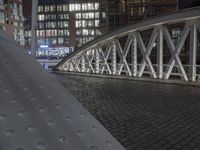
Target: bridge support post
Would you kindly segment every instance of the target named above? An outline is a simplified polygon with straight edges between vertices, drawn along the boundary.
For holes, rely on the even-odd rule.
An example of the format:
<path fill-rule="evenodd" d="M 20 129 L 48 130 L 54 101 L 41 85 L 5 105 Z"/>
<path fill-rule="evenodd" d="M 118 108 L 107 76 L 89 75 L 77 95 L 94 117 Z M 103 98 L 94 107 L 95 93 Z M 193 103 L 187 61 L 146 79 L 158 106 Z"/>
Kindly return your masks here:
<path fill-rule="evenodd" d="M 117 59 L 116 61 L 117 57 L 116 59 L 117 55 L 116 57 L 117 53 L 116 55 L 117 49 L 117 45 L 115 39 L 113 42 L 112 56 L 112 74 L 115 75 L 116 75 L 117 71 Z"/>
<path fill-rule="evenodd" d="M 162 79 L 163 77 L 163 32 L 161 27 L 160 26 L 157 30 L 158 34 L 157 41 L 157 75 L 159 79 Z"/>
<path fill-rule="evenodd" d="M 100 55 L 98 49 L 99 51 L 99 47 L 98 46 L 95 50 L 94 48 L 95 58 L 95 71 L 97 74 L 100 73 Z"/>
<path fill-rule="evenodd" d="M 84 72 L 86 71 L 85 66 L 85 60 L 84 53 L 81 57 L 81 71 Z"/>
<path fill-rule="evenodd" d="M 135 35 L 133 35 L 132 39 L 131 54 L 132 55 L 131 58 L 132 64 L 132 68 L 133 76 L 136 77 L 137 75 L 137 40 Z"/>
<path fill-rule="evenodd" d="M 190 39 L 190 60 L 189 73 L 190 79 L 191 81 L 195 81 L 196 79 L 196 61 L 197 57 L 196 59 L 197 47 L 197 26 L 196 24 L 192 24 L 191 26 Z"/>

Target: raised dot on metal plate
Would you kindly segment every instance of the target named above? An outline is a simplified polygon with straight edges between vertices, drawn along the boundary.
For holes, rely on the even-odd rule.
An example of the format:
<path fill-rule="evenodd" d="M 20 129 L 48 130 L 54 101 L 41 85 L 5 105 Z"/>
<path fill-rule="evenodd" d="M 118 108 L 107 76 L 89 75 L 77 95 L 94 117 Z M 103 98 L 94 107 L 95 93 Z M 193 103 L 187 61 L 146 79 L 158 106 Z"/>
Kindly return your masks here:
<path fill-rule="evenodd" d="M 15 134 L 15 131 L 11 129 L 9 131 L 8 129 L 5 133 L 6 136 L 11 136 Z"/>
<path fill-rule="evenodd" d="M 16 81 L 21 82 L 21 79 L 19 78 L 16 79 L 18 80 Z"/>
<path fill-rule="evenodd" d="M 106 145 L 110 146 L 111 145 L 112 145 L 111 141 L 107 140 L 105 141 Z"/>
<path fill-rule="evenodd" d="M 57 109 L 61 109 L 62 108 L 60 104 L 55 104 L 55 106 Z"/>
<path fill-rule="evenodd" d="M 65 118 L 67 121 L 71 121 L 71 117 L 70 116 L 66 116 Z"/>
<path fill-rule="evenodd" d="M 90 148 L 90 150 L 98 150 L 97 146 L 93 145 L 91 145 Z"/>
<path fill-rule="evenodd" d="M 85 117 L 86 115 L 86 113 L 80 113 L 81 118 L 82 117 Z"/>
<path fill-rule="evenodd" d="M 76 131 L 78 135 L 80 135 L 84 132 L 83 131 L 79 129 Z"/>
<path fill-rule="evenodd" d="M 37 100 L 36 99 L 34 96 L 30 96 L 30 100 L 33 101 Z"/>
<path fill-rule="evenodd" d="M 0 120 L 2 120 L 6 119 L 7 115 L 5 114 L 0 114 Z"/>
<path fill-rule="evenodd" d="M 48 93 L 47 98 L 52 98 L 52 96 L 53 95 L 49 94 Z"/>
<path fill-rule="evenodd" d="M 27 87 L 23 87 L 23 90 L 28 90 L 28 88 Z"/>
<path fill-rule="evenodd" d="M 54 126 L 55 124 L 56 123 L 52 120 L 48 120 L 47 123 L 49 126 Z"/>
<path fill-rule="evenodd" d="M 4 91 L 8 93 L 9 92 L 9 88 L 5 88 Z"/>
<path fill-rule="evenodd" d="M 20 111 L 18 111 L 18 115 L 21 116 L 25 116 L 25 112 L 22 110 Z"/>
<path fill-rule="evenodd" d="M 71 105 L 73 105 L 73 102 L 71 101 L 67 102 Z"/>
<path fill-rule="evenodd" d="M 16 98 L 12 98 L 11 101 L 11 103 L 16 103 Z"/>
<path fill-rule="evenodd" d="M 46 145 L 44 142 L 41 141 L 37 143 L 37 148 L 40 149 L 45 149 Z"/>
<path fill-rule="evenodd" d="M 35 127 L 31 124 L 27 124 L 29 125 L 26 125 L 25 129 L 29 132 L 33 132 L 35 129 Z"/>
<path fill-rule="evenodd" d="M 65 135 L 61 135 L 58 137 L 59 141 L 63 142 L 66 141 L 66 136 Z"/>
<path fill-rule="evenodd" d="M 45 87 L 43 85 L 39 85 L 39 89 L 40 87 L 41 89 Z"/>
<path fill-rule="evenodd" d="M 95 125 L 91 125 L 93 126 L 91 127 L 93 131 L 96 131 L 97 129 Z"/>
<path fill-rule="evenodd" d="M 0 83 L 1 83 L 5 80 L 2 79 L 0 79 Z"/>
<path fill-rule="evenodd" d="M 45 108 L 41 106 L 39 108 L 38 106 L 38 111 L 41 112 L 45 112 Z"/>
<path fill-rule="evenodd" d="M 24 148 L 16 148 L 16 150 L 24 150 Z"/>

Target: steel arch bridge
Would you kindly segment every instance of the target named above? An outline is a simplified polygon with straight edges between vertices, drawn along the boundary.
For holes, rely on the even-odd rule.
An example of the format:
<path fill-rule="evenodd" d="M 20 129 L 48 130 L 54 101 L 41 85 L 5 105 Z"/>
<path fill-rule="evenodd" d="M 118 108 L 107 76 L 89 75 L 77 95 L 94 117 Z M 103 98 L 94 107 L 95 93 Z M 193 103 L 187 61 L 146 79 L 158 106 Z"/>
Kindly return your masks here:
<path fill-rule="evenodd" d="M 200 6 L 195 8 L 189 9 L 175 13 L 148 19 L 149 20 L 144 20 L 136 24 L 132 24 L 102 36 L 86 44 L 76 51 L 61 61 L 55 68 L 57 70 L 67 72 L 94 73 L 92 74 L 105 74 L 118 76 L 125 75 L 137 78 L 146 77 L 157 79 L 167 79 L 173 78 L 181 80 L 197 82 L 200 77 L 200 43 L 200 32 Z"/>

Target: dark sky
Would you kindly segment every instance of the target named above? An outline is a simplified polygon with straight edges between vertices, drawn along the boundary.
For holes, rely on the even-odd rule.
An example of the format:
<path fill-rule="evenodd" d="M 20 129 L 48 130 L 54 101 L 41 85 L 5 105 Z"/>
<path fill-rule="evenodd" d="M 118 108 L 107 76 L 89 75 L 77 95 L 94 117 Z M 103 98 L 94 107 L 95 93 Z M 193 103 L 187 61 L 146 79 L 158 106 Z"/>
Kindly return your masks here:
<path fill-rule="evenodd" d="M 184 9 L 185 8 L 192 7 L 193 3 L 193 0 L 179 0 L 179 8 Z"/>
<path fill-rule="evenodd" d="M 32 0 L 23 0 L 23 8 L 24 16 L 30 16 L 31 14 L 31 8 Z M 192 1 L 195 1 L 193 0 L 179 0 L 179 7 L 182 9 L 187 8 L 192 6 Z"/>

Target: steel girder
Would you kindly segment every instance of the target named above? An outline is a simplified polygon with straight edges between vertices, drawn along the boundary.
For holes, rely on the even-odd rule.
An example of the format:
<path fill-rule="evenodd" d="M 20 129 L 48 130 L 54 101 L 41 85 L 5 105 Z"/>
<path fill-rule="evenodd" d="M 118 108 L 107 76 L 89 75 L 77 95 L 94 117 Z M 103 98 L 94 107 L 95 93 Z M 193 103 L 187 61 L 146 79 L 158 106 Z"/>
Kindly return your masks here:
<path fill-rule="evenodd" d="M 67 57 L 56 66 L 56 69 L 61 71 L 78 72 L 114 75 L 122 75 L 126 74 L 128 76 L 139 77 L 148 76 L 155 79 L 168 79 L 171 77 L 179 77 L 183 80 L 188 81 L 197 81 L 200 76 L 200 66 L 198 66 L 197 61 L 200 61 L 200 56 L 196 57 L 198 53 L 197 46 L 199 38 L 200 26 L 200 9 L 199 7 L 172 14 L 166 15 L 143 21 L 123 28 L 103 36 L 83 46 L 79 50 Z M 180 32 L 180 34 L 175 38 L 172 32 Z M 168 56 L 165 55 L 168 50 Z M 183 50 L 185 51 L 183 56 Z"/>

